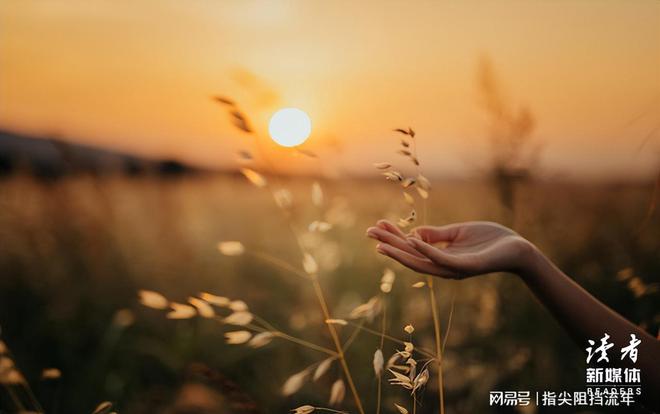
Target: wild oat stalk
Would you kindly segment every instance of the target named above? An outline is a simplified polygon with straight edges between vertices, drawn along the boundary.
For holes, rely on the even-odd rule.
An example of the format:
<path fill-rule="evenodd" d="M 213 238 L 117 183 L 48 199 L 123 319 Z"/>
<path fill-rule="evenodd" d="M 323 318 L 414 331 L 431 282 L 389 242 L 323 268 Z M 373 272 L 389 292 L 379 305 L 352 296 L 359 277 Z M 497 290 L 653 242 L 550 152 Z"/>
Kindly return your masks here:
<path fill-rule="evenodd" d="M 318 361 L 289 377 L 282 386 L 283 395 L 288 396 L 300 390 L 310 377 L 315 381 L 324 375 L 335 361 L 339 362 L 359 414 L 365 413 L 361 400 L 344 354 L 362 331 L 380 337 L 380 345 L 374 354 L 373 365 L 378 382 L 378 405 L 375 411 L 380 412 L 382 391 L 381 380 L 385 365 L 382 351 L 385 339 L 404 346 L 404 351 L 399 351 L 387 364 L 387 370 L 404 370 L 410 377 L 413 392 L 413 407 L 418 403 L 414 393 L 428 381 L 428 369 L 415 377 L 415 370 L 406 365 L 416 363 L 409 355 L 403 367 L 395 365 L 397 357 L 412 353 L 412 343 L 391 336 L 386 333 L 386 296 L 391 290 L 396 275 L 386 268 L 380 282 L 380 293 L 352 310 L 346 319 L 333 318 L 318 277 L 320 268 L 313 255 L 305 245 L 292 215 L 293 196 L 288 190 L 276 183 L 276 178 L 267 178 L 253 168 L 244 167 L 239 171 L 255 186 L 268 191 L 283 214 L 302 257 L 301 265 L 293 264 L 264 252 L 247 249 L 240 241 L 223 241 L 218 244 L 218 251 L 227 256 L 250 255 L 297 277 L 310 282 L 332 341 L 333 349 L 307 341 L 279 330 L 267 321 L 253 313 L 245 302 L 204 292 L 195 297 L 190 297 L 187 304 L 172 302 L 159 293 L 146 290 L 139 291 L 141 304 L 151 308 L 169 311 L 166 316 L 170 319 L 187 319 L 196 316 L 212 319 L 226 326 L 237 327 L 225 333 L 226 343 L 231 344 L 244 344 L 253 348 L 261 348 L 277 338 L 329 355 L 326 359 Z M 232 100 L 216 97 L 216 101 L 227 107 L 233 124 L 242 131 L 254 137 L 255 145 L 271 171 L 275 170 L 265 154 L 258 138 L 247 119 Z M 420 197 L 427 199 L 430 188 L 429 181 L 420 174 L 416 179 L 405 179 L 398 173 L 389 171 L 385 173 L 388 178 L 402 181 L 405 189 L 415 184 Z M 329 405 L 340 404 L 344 397 L 345 389 L 344 380 L 338 379 L 331 385 Z M 331 220 L 323 221 L 319 219 L 310 223 L 306 230 L 312 233 L 324 233 L 332 228 Z M 323 206 L 323 192 L 319 183 L 314 183 L 311 192 L 312 203 L 318 207 Z M 306 414 L 316 411 L 343 412 L 328 408 L 304 405 L 292 410 L 298 414 Z M 337 326 L 352 325 L 355 329 L 343 344 L 337 330 Z M 382 312 L 380 332 L 364 326 L 366 320 L 371 321 Z M 417 353 L 429 357 L 428 362 L 438 360 L 439 350 L 434 353 L 418 348 Z M 250 152 L 243 150 L 239 154 L 242 161 L 248 163 L 255 159 Z M 404 224 L 410 224 L 415 220 L 416 214 L 414 210 Z M 418 167 L 416 154 L 407 153 Z M 314 154 L 298 151 L 308 156 L 316 158 Z M 403 132 L 414 136 L 414 131 Z M 413 198 L 408 193 L 406 199 Z"/>
<path fill-rule="evenodd" d="M 300 235 L 296 230 L 288 210 L 291 204 L 291 194 L 286 190 L 273 190 L 262 176 L 253 170 L 249 169 L 242 169 L 243 173 L 251 182 L 259 187 L 267 187 L 271 192 L 276 203 L 282 210 L 292 232 L 303 258 L 303 268 L 308 275 L 325 321 L 345 377 L 357 408 L 360 414 L 364 414 L 362 403 L 344 354 L 344 350 L 334 323 L 329 323 L 332 319 L 323 290 L 318 279 L 318 266 L 313 257 L 305 248 L 300 239 Z M 244 132 L 254 135 L 257 147 L 262 153 L 263 159 L 272 167 L 260 144 L 260 140 L 249 125 L 247 119 L 237 108 L 233 101 L 220 97 L 215 97 L 216 101 L 230 108 L 230 115 L 235 126 Z M 334 382 L 330 400 L 340 400 L 338 394 L 343 394 L 343 382 Z"/>
<path fill-rule="evenodd" d="M 418 402 L 418 395 L 428 382 L 429 377 L 428 364 L 434 359 L 429 359 L 418 370 L 419 361 L 415 359 L 415 347 L 413 343 L 412 335 L 415 329 L 409 324 L 404 327 L 404 331 L 408 334 L 408 341 L 404 343 L 404 350 L 398 350 L 389 360 L 387 366 L 388 372 L 393 375 L 388 381 L 392 385 L 401 387 L 409 392 L 412 400 L 412 413 L 415 414 Z M 407 414 L 410 412 L 403 405 L 395 404 L 395 408 L 402 414 Z"/>
<path fill-rule="evenodd" d="M 419 196 L 422 200 L 422 223 L 425 224 L 427 217 L 427 201 L 429 197 L 431 187 L 429 181 L 422 173 L 417 151 L 416 132 L 411 128 L 405 129 L 399 128 L 393 130 L 405 136 L 400 143 L 399 154 L 409 159 L 415 167 L 416 177 L 406 177 L 401 173 L 393 169 L 390 163 L 379 163 L 374 166 L 380 170 L 384 170 L 383 174 L 385 178 L 391 181 L 399 182 L 404 189 L 403 196 L 406 203 L 414 207 L 407 217 L 399 219 L 398 223 L 400 227 L 407 227 L 417 220 L 416 203 L 415 199 L 407 190 L 414 186 Z M 434 278 L 427 274 L 426 281 L 433 320 L 435 345 L 435 358 L 439 392 L 438 391 L 440 412 L 444 414 L 444 393 L 442 363 L 443 342 L 439 318 L 438 305 L 434 285 Z"/>

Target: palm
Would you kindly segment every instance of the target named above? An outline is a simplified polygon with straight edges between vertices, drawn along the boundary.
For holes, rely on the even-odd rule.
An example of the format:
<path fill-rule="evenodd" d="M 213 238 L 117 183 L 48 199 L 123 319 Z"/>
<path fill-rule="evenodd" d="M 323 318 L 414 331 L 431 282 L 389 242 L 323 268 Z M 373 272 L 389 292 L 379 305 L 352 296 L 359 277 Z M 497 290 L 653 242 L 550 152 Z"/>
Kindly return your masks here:
<path fill-rule="evenodd" d="M 454 239 L 446 241 L 446 246 L 442 251 L 455 259 L 455 270 L 470 274 L 485 273 L 501 270 L 507 270 L 512 257 L 517 251 L 515 247 L 519 241 L 519 236 L 511 230 L 498 224 L 486 222 L 471 222 L 459 225 Z"/>
<path fill-rule="evenodd" d="M 383 242 L 377 246 L 380 252 L 419 272 L 451 278 L 460 278 L 485 273 L 514 270 L 525 241 L 513 231 L 496 223 L 484 222 L 468 222 L 439 227 L 423 226 L 415 229 L 407 236 L 389 222 L 381 221 L 377 227 L 369 228 L 368 235 Z"/>

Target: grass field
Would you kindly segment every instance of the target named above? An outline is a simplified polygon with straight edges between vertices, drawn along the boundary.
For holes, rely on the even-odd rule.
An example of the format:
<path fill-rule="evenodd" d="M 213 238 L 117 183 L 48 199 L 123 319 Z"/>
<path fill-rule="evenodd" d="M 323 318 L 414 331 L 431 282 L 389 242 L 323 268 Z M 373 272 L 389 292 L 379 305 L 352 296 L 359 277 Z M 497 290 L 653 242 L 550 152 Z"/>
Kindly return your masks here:
<path fill-rule="evenodd" d="M 327 407 L 330 385 L 343 374 L 337 363 L 317 382 L 310 381 L 294 396 L 282 397 L 279 390 L 288 377 L 327 355 L 278 339 L 259 349 L 224 343 L 227 327 L 209 319 L 167 320 L 164 312 L 140 306 L 137 293 L 141 289 L 154 290 L 179 303 L 202 291 L 246 301 L 253 313 L 262 316 L 279 329 L 304 340 L 330 347 L 331 341 L 311 285 L 261 258 L 273 256 L 299 268 L 302 258 L 286 219 L 268 192 L 250 185 L 242 176 L 201 174 L 173 179 L 75 176 L 45 184 L 23 174 L 0 180 L 0 321 L 2 337 L 47 413 L 91 412 L 100 401 L 113 401 L 121 413 L 186 412 L 283 412 L 306 403 Z M 653 191 L 652 183 L 628 184 L 530 181 L 519 188 L 513 213 L 502 206 L 494 188 L 487 180 L 435 181 L 425 220 L 437 224 L 469 220 L 503 221 L 541 247 L 566 272 L 608 305 L 656 335 L 660 324 L 657 304 L 660 267 L 659 217 L 647 214 Z M 506 274 L 459 281 L 440 280 L 436 283 L 443 334 L 455 300 L 444 356 L 445 404 L 448 412 L 485 412 L 490 390 L 576 390 L 584 387 L 584 355 L 516 278 Z M 280 177 L 277 186 L 289 188 L 292 195 L 291 220 L 306 248 L 313 252 L 320 268 L 319 279 L 333 317 L 346 319 L 353 308 L 378 293 L 383 270 L 389 266 L 397 275 L 387 306 L 387 333 L 402 338 L 404 324 L 415 325 L 414 342 L 420 348 L 433 349 L 433 327 L 426 293 L 410 286 L 425 279 L 378 256 L 364 230 L 381 217 L 397 218 L 406 212 L 400 188 L 385 181 L 361 179 L 320 180 L 324 201 L 319 207 L 311 204 L 312 179 Z M 347 351 L 347 359 L 367 412 L 375 412 L 377 385 L 371 361 L 381 338 L 361 331 Z M 403 390 L 383 383 L 383 412 L 394 412 L 393 403 L 410 401 Z M 431 412 L 437 405 L 437 382 L 432 375 L 418 412 Z M 222 240 L 238 240 L 245 246 L 246 254 L 234 257 L 221 255 L 215 246 Z M 306 232 L 309 222 L 321 219 L 334 225 L 323 234 Z M 40 380 L 42 369 L 54 367 L 61 371 L 60 379 Z M 342 341 L 351 337 L 354 326 L 337 326 Z M 400 345 L 385 340 L 385 360 Z M 348 391 L 342 408 L 355 413 Z M 380 332 L 379 317 L 364 326 Z M 6 386 L 1 393 L 3 404 L 11 404 Z"/>

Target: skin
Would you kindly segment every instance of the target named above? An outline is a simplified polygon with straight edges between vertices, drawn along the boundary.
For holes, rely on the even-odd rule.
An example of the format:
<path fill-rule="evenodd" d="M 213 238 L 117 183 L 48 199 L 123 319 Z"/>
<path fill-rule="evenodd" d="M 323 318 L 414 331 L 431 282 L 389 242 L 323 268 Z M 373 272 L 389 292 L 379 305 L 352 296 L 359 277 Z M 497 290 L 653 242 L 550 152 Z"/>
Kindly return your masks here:
<path fill-rule="evenodd" d="M 451 279 L 461 279 L 496 272 L 509 272 L 520 278 L 537 298 L 569 333 L 582 349 L 586 349 L 589 340 L 595 341 L 594 350 L 599 346 L 604 333 L 610 334 L 609 342 L 615 345 L 608 352 L 609 362 L 596 363 L 599 353 L 594 356 L 589 367 L 633 367 L 641 369 L 642 395 L 634 397 L 653 410 L 660 410 L 660 342 L 643 330 L 630 322 L 600 302 L 561 271 L 535 246 L 515 232 L 499 224 L 490 222 L 475 222 L 457 223 L 444 226 L 420 226 L 406 234 L 390 222 L 383 220 L 367 230 L 367 236 L 379 241 L 376 247 L 377 251 L 420 273 Z M 633 333 L 641 342 L 638 346 L 638 358 L 635 364 L 628 358 L 620 361 L 620 349 L 629 345 Z"/>

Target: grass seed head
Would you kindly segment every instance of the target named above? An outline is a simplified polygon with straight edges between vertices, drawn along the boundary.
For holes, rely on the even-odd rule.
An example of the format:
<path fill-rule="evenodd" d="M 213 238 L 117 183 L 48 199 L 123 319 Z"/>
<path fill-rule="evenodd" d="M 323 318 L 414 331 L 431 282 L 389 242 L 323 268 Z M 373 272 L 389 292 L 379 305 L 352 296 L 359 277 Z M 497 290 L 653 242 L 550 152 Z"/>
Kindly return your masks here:
<path fill-rule="evenodd" d="M 308 227 L 308 231 L 313 232 L 321 232 L 321 233 L 329 231 L 332 227 L 332 224 L 331 224 L 327 222 L 315 220 L 316 221 L 311 222 Z"/>
<path fill-rule="evenodd" d="M 424 199 L 428 199 L 429 197 L 429 192 L 426 190 L 420 187 L 418 187 L 416 188 L 419 195 Z"/>
<path fill-rule="evenodd" d="M 171 311 L 167 313 L 166 318 L 169 319 L 189 319 L 193 317 L 197 314 L 196 308 L 188 305 L 174 302 L 170 303 Z"/>
<path fill-rule="evenodd" d="M 218 249 L 223 255 L 230 256 L 236 256 L 240 255 L 244 253 L 245 249 L 242 243 L 238 241 L 225 241 L 218 243 Z"/>
<path fill-rule="evenodd" d="M 391 269 L 387 268 L 386 268 L 382 277 L 381 278 L 380 290 L 384 293 L 388 293 L 391 291 L 395 278 L 395 274 Z"/>
<path fill-rule="evenodd" d="M 292 410 L 292 414 L 309 414 L 314 412 L 315 411 L 315 407 L 310 405 L 303 405 Z"/>
<path fill-rule="evenodd" d="M 289 396 L 295 393 L 301 389 L 305 382 L 309 374 L 309 370 L 305 369 L 289 377 L 285 382 L 283 386 L 281 391 L 284 396 Z"/>
<path fill-rule="evenodd" d="M 271 332 L 262 332 L 253 336 L 248 343 L 248 346 L 255 348 L 260 348 L 270 343 L 274 337 L 274 334 Z"/>
<path fill-rule="evenodd" d="M 197 298 L 193 297 L 189 297 L 188 302 L 197 309 L 199 315 L 205 318 L 212 318 L 215 316 L 215 312 L 212 306 L 204 300 Z"/>
<path fill-rule="evenodd" d="M 228 298 L 221 296 L 214 295 L 210 293 L 205 292 L 201 292 L 199 295 L 200 298 L 206 302 L 220 307 L 228 307 L 231 302 Z"/>
<path fill-rule="evenodd" d="M 407 177 L 409 178 L 405 178 L 401 183 L 401 184 L 403 187 L 404 188 L 408 188 L 413 185 L 415 184 L 416 180 L 413 178 Z"/>
<path fill-rule="evenodd" d="M 346 390 L 344 382 L 342 379 L 338 379 L 332 384 L 331 391 L 329 401 L 329 405 L 335 406 L 341 403 L 344 399 Z"/>
<path fill-rule="evenodd" d="M 110 401 L 106 401 L 99 404 L 92 413 L 93 414 L 106 414 L 110 413 L 113 407 L 113 405 Z"/>
<path fill-rule="evenodd" d="M 157 292 L 148 290 L 139 290 L 138 293 L 139 299 L 141 304 L 145 306 L 150 308 L 162 310 L 167 308 L 170 302 L 161 294 Z"/>
<path fill-rule="evenodd" d="M 303 257 L 303 263 L 302 261 L 303 268 L 308 275 L 313 275 L 317 274 L 319 269 L 316 261 L 313 256 L 308 253 L 305 253 Z"/>
<path fill-rule="evenodd" d="M 257 187 L 262 188 L 267 185 L 267 181 L 264 176 L 253 170 L 248 168 L 242 168 L 240 171 L 251 183 Z"/>
<path fill-rule="evenodd" d="M 381 349 L 377 349 L 374 354 L 373 361 L 374 372 L 377 377 L 378 377 L 382 374 L 384 363 L 384 359 L 383 354 Z"/>
<path fill-rule="evenodd" d="M 345 326 L 349 323 L 346 320 L 342 319 L 326 319 L 325 322 L 327 324 L 338 325 Z"/>
<path fill-rule="evenodd" d="M 223 321 L 226 324 L 241 326 L 244 326 L 248 324 L 253 321 L 253 316 L 250 312 L 244 311 L 237 311 L 224 318 Z"/>
<path fill-rule="evenodd" d="M 248 306 L 244 301 L 240 300 L 235 300 L 230 302 L 228 306 L 232 311 L 237 312 L 246 311 L 248 310 Z"/>
<path fill-rule="evenodd" d="M 58 379 L 61 377 L 61 372 L 59 369 L 55 368 L 47 368 L 42 371 L 41 378 L 45 380 L 49 380 Z"/>
<path fill-rule="evenodd" d="M 282 188 L 274 192 L 273 195 L 276 205 L 282 209 L 286 209 L 290 208 L 293 204 L 293 197 L 291 192 L 287 189 Z"/>
<path fill-rule="evenodd" d="M 396 403 L 394 403 L 394 405 L 397 410 L 400 414 L 409 414 L 409 412 L 407 409 L 400 405 Z"/>
<path fill-rule="evenodd" d="M 312 203 L 316 206 L 318 207 L 322 205 L 324 200 L 324 197 L 321 185 L 317 182 L 314 182 L 312 185 L 311 195 Z"/>
<path fill-rule="evenodd" d="M 403 181 L 403 177 L 400 172 L 394 171 L 387 171 L 383 173 L 383 174 L 387 180 L 400 182 Z"/>
<path fill-rule="evenodd" d="M 243 344 L 249 341 L 252 336 L 251 332 L 244 330 L 239 331 L 234 331 L 226 332 L 225 334 L 226 344 Z"/>
<path fill-rule="evenodd" d="M 313 381 L 317 381 L 320 378 L 328 371 L 332 364 L 332 362 L 336 359 L 332 357 L 331 357 L 324 360 L 319 364 L 314 372 L 313 377 Z"/>

